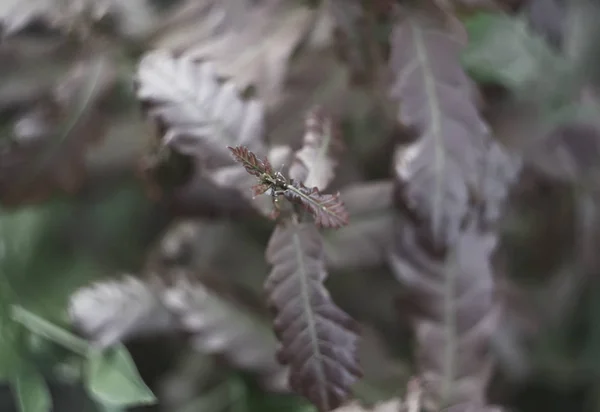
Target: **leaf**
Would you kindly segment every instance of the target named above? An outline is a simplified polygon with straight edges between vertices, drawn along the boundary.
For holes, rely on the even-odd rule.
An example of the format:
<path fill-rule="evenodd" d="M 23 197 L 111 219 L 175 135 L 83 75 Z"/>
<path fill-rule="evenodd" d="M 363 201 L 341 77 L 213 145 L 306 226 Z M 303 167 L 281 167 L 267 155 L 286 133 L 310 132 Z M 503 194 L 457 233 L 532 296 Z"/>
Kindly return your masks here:
<path fill-rule="evenodd" d="M 391 267 L 397 279 L 407 290 L 408 295 L 402 303 L 403 312 L 411 317 L 415 330 L 418 350 L 416 357 L 424 387 L 427 391 L 428 400 L 438 407 L 457 405 L 464 402 L 474 402 L 484 404 L 486 386 L 490 376 L 493 359 L 491 352 L 491 341 L 498 324 L 499 308 L 495 300 L 494 280 L 490 265 L 490 258 L 496 242 L 495 235 L 478 233 L 473 226 L 468 226 L 444 258 L 435 259 L 419 242 L 417 229 L 400 220 L 396 227 L 395 247 L 391 257 Z"/>
<path fill-rule="evenodd" d="M 5 0 L 0 7 L 0 30 L 0 35 L 8 36 L 16 34 L 26 28 L 32 23 L 39 21 L 51 27 L 58 27 L 70 30 L 76 21 L 83 22 L 85 18 L 90 18 L 94 21 L 99 20 L 106 15 L 111 5 L 109 0 L 95 0 L 69 1 L 65 2 L 58 0 L 29 0 L 25 1 L 15 0 Z"/>
<path fill-rule="evenodd" d="M 32 366 L 31 366 L 20 371 L 12 380 L 12 386 L 20 412 L 47 412 L 52 410 L 52 399 L 43 376 Z"/>
<path fill-rule="evenodd" d="M 55 0 L 30 0 L 26 2 L 18 0 L 6 0 L 0 7 L 0 35 L 6 36 L 14 34 L 25 28 L 33 21 L 37 19 L 48 19 L 52 20 L 56 17 L 54 13 L 57 5 Z"/>
<path fill-rule="evenodd" d="M 105 348 L 134 337 L 163 332 L 172 329 L 175 321 L 170 313 L 161 302 L 161 289 L 147 283 L 130 275 L 126 275 L 121 280 L 113 281 L 98 282 L 90 286 L 79 289 L 71 296 L 69 304 L 69 316 L 74 326 L 101 348 Z"/>
<path fill-rule="evenodd" d="M 236 161 L 240 162 L 244 167 L 249 174 L 254 176 L 259 177 L 264 174 L 274 174 L 272 167 L 267 159 L 263 160 L 259 160 L 254 153 L 250 152 L 246 147 L 238 147 L 232 148 L 234 147 L 227 147 L 232 153 Z"/>
<path fill-rule="evenodd" d="M 139 376 L 134 363 L 124 345 L 118 345 L 110 349 L 102 350 L 95 350 L 91 352 L 85 369 L 85 384 L 88 391 L 94 400 L 110 406 L 129 406 L 154 404 L 156 399 L 150 390 Z"/>
<path fill-rule="evenodd" d="M 555 83 L 560 77 L 564 83 L 565 62 L 551 50 L 544 40 L 532 32 L 525 21 L 517 17 L 494 13 L 480 13 L 465 22 L 470 41 L 462 55 L 462 62 L 467 71 L 478 81 L 498 83 L 506 87 L 519 96 L 528 97 L 532 93 L 538 94 Z"/>
<path fill-rule="evenodd" d="M 458 56 L 463 45 L 445 29 L 443 23 L 423 14 L 416 12 L 396 24 L 391 35 L 392 54 L 390 61 L 396 77 L 392 95 L 402 102 L 398 121 L 415 131 L 418 137 L 414 142 L 398 148 L 395 154 L 394 163 L 396 179 L 401 188 L 399 195 L 406 208 L 424 223 L 423 234 L 435 244 L 442 246 L 453 242 L 458 236 L 462 225 L 469 212 L 470 204 L 475 201 L 472 194 L 477 191 L 485 162 L 485 151 L 489 138 L 486 126 L 479 117 L 470 92 L 470 82 L 460 67 Z"/>
<path fill-rule="evenodd" d="M 422 226 L 421 235 L 435 246 L 442 248 L 456 240 L 474 205 L 483 206 L 484 219 L 489 222 L 496 219 L 507 192 L 507 185 L 519 169 L 516 160 L 491 138 L 488 128 L 479 116 L 471 91 L 471 82 L 460 67 L 459 60 L 462 43 L 449 32 L 444 23 L 433 15 L 426 15 L 416 11 L 397 23 L 392 33 L 392 48 L 391 65 L 397 78 L 391 94 L 402 102 L 398 120 L 416 133 L 417 138 L 413 142 L 397 147 L 394 160 L 396 181 L 399 187 L 396 200 Z"/>
<path fill-rule="evenodd" d="M 37 335 L 62 346 L 82 356 L 86 356 L 88 352 L 88 344 L 82 339 L 72 334 L 68 331 L 56 325 L 18 305 L 12 306 L 12 318 L 21 324 L 31 332 Z"/>
<path fill-rule="evenodd" d="M 315 222 L 319 227 L 328 228 L 338 228 L 347 224 L 349 220 L 349 216 L 338 194 L 321 194 L 316 187 L 310 189 L 299 183 L 288 185 L 284 195 L 290 201 L 300 204 L 314 216 Z"/>
<path fill-rule="evenodd" d="M 328 411 L 337 408 L 348 396 L 352 385 L 361 375 L 357 357 L 358 338 L 354 321 L 333 303 L 323 283 L 327 275 L 325 269 L 322 243 L 320 235 L 314 225 L 297 223 L 289 221 L 278 225 L 272 235 L 266 250 L 266 260 L 273 268 L 265 283 L 269 304 L 275 313 L 274 328 L 282 346 L 278 353 L 278 359 L 282 364 L 290 366 L 290 385 L 292 389 L 310 400 L 321 411 Z"/>
<path fill-rule="evenodd" d="M 246 0 L 208 0 L 203 2 L 189 1 L 183 2 L 166 20 L 157 37 L 155 47 L 174 51 L 177 54 L 183 54 L 195 61 L 209 60 L 214 63 L 216 72 L 221 76 L 234 79 L 235 84 L 242 89 L 252 87 L 256 89 L 259 97 L 269 109 L 277 107 L 282 99 L 283 88 L 289 69 L 289 62 L 294 52 L 310 33 L 317 16 L 316 11 L 307 6 L 278 0 L 266 2 L 257 2 Z"/>
<path fill-rule="evenodd" d="M 262 104 L 258 100 L 243 101 L 240 97 L 239 92 L 233 82 L 220 82 L 212 64 L 208 62 L 196 62 L 186 57 L 175 58 L 167 52 L 159 50 L 147 53 L 140 61 L 137 75 L 138 99 L 145 104 L 149 115 L 163 124 L 166 128 L 164 143 L 183 153 L 208 161 L 213 155 L 231 160 L 226 146 L 244 145 L 257 154 L 263 153 L 264 111 Z"/>
<path fill-rule="evenodd" d="M 228 147 L 245 146 L 252 152 L 261 156 L 267 152 L 264 140 L 264 108 L 261 102 L 255 99 L 241 99 L 239 90 L 232 81 L 221 82 L 218 77 L 211 62 L 196 62 L 187 57 L 174 57 L 166 51 L 155 51 L 146 54 L 139 64 L 137 79 L 138 87 L 138 98 L 145 106 L 150 117 L 156 120 L 166 130 L 162 142 L 180 153 L 192 156 L 199 173 L 221 187 L 239 190 L 248 200 L 252 200 L 251 179 L 239 173 L 239 169 L 230 155 Z M 268 214 L 270 210 L 270 203 L 258 201 L 251 204 L 264 214 Z"/>
<path fill-rule="evenodd" d="M 334 129 L 331 119 L 318 108 L 309 113 L 306 120 L 303 146 L 300 150 L 296 152 L 294 161 L 291 166 L 289 173 L 291 178 L 302 183 L 308 187 L 315 187 L 320 190 L 324 190 L 334 178 L 334 170 L 337 165 L 337 161 L 333 157 L 335 151 L 341 144 L 338 131 Z"/>
<path fill-rule="evenodd" d="M 0 202 L 10 206 L 41 201 L 53 194 L 56 189 L 73 192 L 80 186 L 85 176 L 85 156 L 89 145 L 98 142 L 104 135 L 104 122 L 98 106 L 114 84 L 115 78 L 109 61 L 101 57 L 91 60 L 78 63 L 65 76 L 46 98 L 38 100 L 33 108 L 15 122 L 12 137 L 0 143 Z"/>
<path fill-rule="evenodd" d="M 288 391 L 287 383 L 288 371 L 275 360 L 276 341 L 271 331 L 257 319 L 248 314 L 247 310 L 228 301 L 198 282 L 193 282 L 182 276 L 178 276 L 174 284 L 164 292 L 164 303 L 178 320 L 181 328 L 191 337 L 192 346 L 201 353 L 222 355 L 233 367 L 257 373 L 262 382 L 271 390 Z"/>

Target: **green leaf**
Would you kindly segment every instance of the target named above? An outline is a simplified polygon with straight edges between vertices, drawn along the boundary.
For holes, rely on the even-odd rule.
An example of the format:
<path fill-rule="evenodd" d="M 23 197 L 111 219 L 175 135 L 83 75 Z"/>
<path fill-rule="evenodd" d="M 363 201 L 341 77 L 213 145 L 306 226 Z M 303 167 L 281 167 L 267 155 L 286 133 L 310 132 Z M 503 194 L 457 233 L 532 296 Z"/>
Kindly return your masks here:
<path fill-rule="evenodd" d="M 134 363 L 124 345 L 118 345 L 112 348 L 103 351 L 97 350 L 91 350 L 85 372 L 85 383 L 88 391 L 94 400 L 108 406 L 129 406 L 155 403 L 156 399 L 152 392 L 144 383 L 138 373 Z"/>
<path fill-rule="evenodd" d="M 10 318 L 8 308 L 4 302 L 0 302 L 0 381 L 5 380 L 14 375 L 19 373 L 22 366 L 20 347 L 19 345 L 20 339 L 20 327 Z M 5 295 L 2 290 L 5 286 L 2 277 L 2 273 L 0 270 L 0 299 L 3 299 Z"/>
<path fill-rule="evenodd" d="M 43 377 L 35 368 L 30 366 L 23 369 L 12 380 L 12 386 L 20 412 L 43 412 L 50 411 L 52 407 L 52 402 L 50 393 Z"/>
<path fill-rule="evenodd" d="M 499 14 L 479 13 L 465 21 L 469 37 L 469 43 L 462 56 L 463 65 L 474 79 L 481 82 L 492 82 L 501 84 L 517 94 L 529 93 L 533 90 L 543 90 L 543 85 L 547 85 L 561 74 L 566 66 L 565 61 L 559 56 L 554 53 L 541 37 L 536 36 L 530 29 L 525 21 L 518 17 Z"/>
<path fill-rule="evenodd" d="M 88 345 L 86 341 L 74 335 L 68 331 L 44 319 L 22 307 L 15 305 L 12 309 L 12 316 L 14 320 L 20 323 L 32 332 L 58 344 L 74 352 L 83 356 L 87 355 L 88 349 Z"/>

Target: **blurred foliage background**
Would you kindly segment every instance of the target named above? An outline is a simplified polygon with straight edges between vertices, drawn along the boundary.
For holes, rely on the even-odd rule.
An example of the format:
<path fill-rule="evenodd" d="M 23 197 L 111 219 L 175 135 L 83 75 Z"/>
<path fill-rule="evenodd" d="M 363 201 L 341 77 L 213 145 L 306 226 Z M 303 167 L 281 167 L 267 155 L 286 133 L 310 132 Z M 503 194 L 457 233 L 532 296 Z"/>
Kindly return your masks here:
<path fill-rule="evenodd" d="M 54 411 L 277 411 L 307 412 L 313 406 L 289 392 L 279 370 L 269 358 L 276 346 L 263 300 L 262 283 L 269 270 L 263 254 L 273 224 L 256 214 L 236 189 L 220 187 L 200 175 L 187 157 L 160 149 L 156 137 L 162 126 L 146 122 L 135 94 L 135 73 L 140 58 L 147 50 L 162 48 L 213 61 L 218 73 L 265 103 L 269 143 L 297 149 L 301 144 L 305 112 L 318 103 L 338 118 L 346 148 L 333 187 L 340 190 L 354 222 L 345 229 L 325 234 L 325 252 L 330 275 L 327 285 L 336 303 L 360 322 L 363 335 L 360 356 L 366 375 L 354 390 L 357 397 L 368 404 L 403 395 L 413 370 L 411 331 L 393 303 L 404 292 L 387 267 L 392 195 L 392 147 L 410 134 L 396 123 L 385 74 L 391 24 L 390 1 L 331 0 L 315 1 L 287 0 L 4 0 L 0 5 L 0 284 L 0 411 L 43 411 L 51 397 Z M 515 411 L 600 411 L 600 284 L 597 279 L 600 262 L 595 252 L 600 231 L 597 165 L 600 141 L 597 99 L 600 6 L 591 1 L 447 1 L 468 31 L 469 44 L 463 56 L 463 66 L 480 87 L 483 112 L 497 139 L 523 159 L 523 169 L 511 191 L 494 264 L 498 277 L 498 293 L 509 313 L 493 340 L 498 367 L 489 389 L 490 399 Z M 171 328 L 167 319 L 160 333 L 145 333 L 144 323 L 132 307 L 150 299 L 133 282 L 130 290 L 120 282 L 128 273 L 148 284 L 173 282 L 178 273 L 185 273 L 203 304 L 188 306 L 191 327 Z M 87 311 L 98 311 L 96 337 L 112 333 L 125 343 L 140 376 L 132 371 L 126 350 L 95 361 L 88 352 L 68 306 L 75 292 L 96 281 L 111 287 L 95 296 Z M 104 325 L 103 313 L 122 314 L 122 323 Z M 133 333 L 125 333 L 130 318 L 142 325 Z"/>

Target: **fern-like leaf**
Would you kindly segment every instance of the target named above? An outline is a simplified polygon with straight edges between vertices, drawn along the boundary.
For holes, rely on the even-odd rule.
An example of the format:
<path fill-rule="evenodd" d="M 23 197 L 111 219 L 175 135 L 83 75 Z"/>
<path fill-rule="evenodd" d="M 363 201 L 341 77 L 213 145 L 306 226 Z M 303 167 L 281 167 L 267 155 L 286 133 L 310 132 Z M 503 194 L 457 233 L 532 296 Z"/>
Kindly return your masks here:
<path fill-rule="evenodd" d="M 314 216 L 315 222 L 319 227 L 328 228 L 338 228 L 347 224 L 349 220 L 349 215 L 345 208 L 343 203 L 338 194 L 321 194 L 316 187 L 310 189 L 300 183 L 295 183 L 288 185 L 284 195 L 288 200 L 300 204 Z"/>
<path fill-rule="evenodd" d="M 471 95 L 470 81 L 461 68 L 459 58 L 463 44 L 446 29 L 445 22 L 419 12 L 415 12 L 395 25 L 391 38 L 392 51 L 391 66 L 397 77 L 391 94 L 401 100 L 400 122 L 417 133 L 418 137 L 414 142 L 398 149 L 395 156 L 395 169 L 397 181 L 402 187 L 400 195 L 407 208 L 426 224 L 426 234 L 435 244 L 444 245 L 456 240 L 473 200 L 472 193 L 479 185 L 485 150 L 488 138 L 486 126 L 479 117 Z"/>
<path fill-rule="evenodd" d="M 248 150 L 248 148 L 239 146 L 237 147 L 227 147 L 232 153 L 236 161 L 240 162 L 244 167 L 248 173 L 254 176 L 259 177 L 264 174 L 273 174 L 274 172 L 272 167 L 267 159 L 262 160 L 258 159 L 256 155 Z"/>
<path fill-rule="evenodd" d="M 137 75 L 138 97 L 146 105 L 149 115 L 166 126 L 165 143 L 180 152 L 207 161 L 214 161 L 215 156 L 229 160 L 227 146 L 244 145 L 257 154 L 265 152 L 262 140 L 264 132 L 264 110 L 262 104 L 256 100 L 243 101 L 236 86 L 232 81 L 220 82 L 210 62 L 196 62 L 186 57 L 175 57 L 167 52 L 158 50 L 148 53 L 140 61 Z"/>
<path fill-rule="evenodd" d="M 362 375 L 357 360 L 357 349 L 358 339 L 355 322 L 333 303 L 323 284 L 327 274 L 324 265 L 323 246 L 319 232 L 313 224 L 287 221 L 277 226 L 269 242 L 266 253 L 267 260 L 273 267 L 265 285 L 270 305 L 275 313 L 274 329 L 283 346 L 278 353 L 279 360 L 290 367 L 290 385 L 292 389 L 306 397 L 317 406 L 320 411 L 328 411 L 340 406 L 349 394 L 351 385 Z"/>
<path fill-rule="evenodd" d="M 77 328 L 87 337 L 101 347 L 107 347 L 135 336 L 139 336 L 148 333 L 162 332 L 173 328 L 176 322 L 161 301 L 161 288 L 154 287 L 130 275 L 118 281 L 99 282 L 90 286 L 77 290 L 70 299 L 69 310 L 70 319 Z"/>

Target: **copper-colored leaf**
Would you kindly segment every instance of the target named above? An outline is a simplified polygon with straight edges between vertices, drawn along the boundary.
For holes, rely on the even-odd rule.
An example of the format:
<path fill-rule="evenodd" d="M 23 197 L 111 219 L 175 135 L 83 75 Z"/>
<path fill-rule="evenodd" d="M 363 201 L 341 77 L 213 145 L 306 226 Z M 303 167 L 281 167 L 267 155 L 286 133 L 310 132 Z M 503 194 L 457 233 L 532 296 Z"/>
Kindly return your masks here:
<path fill-rule="evenodd" d="M 320 411 L 329 411 L 339 406 L 348 397 L 352 384 L 362 375 L 357 361 L 358 338 L 354 321 L 333 303 L 323 284 L 327 274 L 325 269 L 322 242 L 319 232 L 312 223 L 301 224 L 289 220 L 277 226 L 269 242 L 266 253 L 267 260 L 273 267 L 265 285 L 270 305 L 275 313 L 274 327 L 282 346 L 278 354 L 280 362 L 290 366 L 290 384 L 291 388 L 306 397 L 317 406 Z"/>
<path fill-rule="evenodd" d="M 339 193 L 335 194 L 321 194 L 315 186 L 311 190 L 298 182 L 292 185 L 288 185 L 287 189 L 284 194 L 287 199 L 300 204 L 314 216 L 316 225 L 325 228 L 338 228 L 347 224 L 349 220 L 349 216 L 339 195 Z"/>
<path fill-rule="evenodd" d="M 256 155 L 248 150 L 248 148 L 241 146 L 236 147 L 228 147 L 232 153 L 236 161 L 240 162 L 244 167 L 249 174 L 259 177 L 263 174 L 273 174 L 274 172 L 267 158 L 263 160 L 258 159 Z"/>
<path fill-rule="evenodd" d="M 426 234 L 435 244 L 444 245 L 456 239 L 469 211 L 470 204 L 475 201 L 473 194 L 479 187 L 489 139 L 487 128 L 480 118 L 471 95 L 470 81 L 461 68 L 459 57 L 463 45 L 447 28 L 445 20 L 415 12 L 396 24 L 391 37 L 392 54 L 391 66 L 396 75 L 392 95 L 401 101 L 400 122 L 417 133 L 418 137 L 414 142 L 398 149 L 395 156 L 395 169 L 397 181 L 402 187 L 400 195 L 407 208 L 424 221 Z"/>
<path fill-rule="evenodd" d="M 76 64 L 46 97 L 38 100 L 35 105 L 15 122 L 12 137 L 0 144 L 0 202 L 11 205 L 41 201 L 51 195 L 56 189 L 72 192 L 81 184 L 85 175 L 85 157 L 88 146 L 103 137 L 105 124 L 98 105 L 114 84 L 115 77 L 110 63 L 102 58 Z"/>
<path fill-rule="evenodd" d="M 302 182 L 306 187 L 317 187 L 320 191 L 324 190 L 334 178 L 334 172 L 337 162 L 333 156 L 341 144 L 338 131 L 333 124 L 333 122 L 321 109 L 317 108 L 310 112 L 306 118 L 304 139 L 303 146 L 300 150 L 296 152 L 294 161 L 289 172 L 292 179 Z"/>

